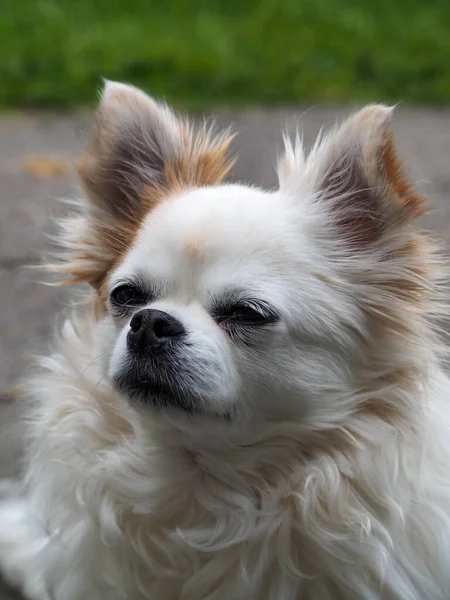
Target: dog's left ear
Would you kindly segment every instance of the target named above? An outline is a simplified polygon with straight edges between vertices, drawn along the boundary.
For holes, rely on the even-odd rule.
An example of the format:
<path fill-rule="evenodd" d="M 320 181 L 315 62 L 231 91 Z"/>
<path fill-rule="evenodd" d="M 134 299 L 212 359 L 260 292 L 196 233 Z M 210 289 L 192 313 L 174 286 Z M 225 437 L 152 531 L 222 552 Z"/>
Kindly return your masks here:
<path fill-rule="evenodd" d="M 388 232 L 400 227 L 425 212 L 423 199 L 415 192 L 405 177 L 394 149 L 391 125 L 393 109 L 380 105 L 372 105 L 361 110 L 321 140 L 317 142 L 308 157 L 304 158 L 300 142 L 293 148 L 288 141 L 285 154 L 279 166 L 280 189 L 293 194 L 312 196 L 324 209 L 337 229 L 337 234 L 352 246 L 361 250 L 366 249 Z"/>

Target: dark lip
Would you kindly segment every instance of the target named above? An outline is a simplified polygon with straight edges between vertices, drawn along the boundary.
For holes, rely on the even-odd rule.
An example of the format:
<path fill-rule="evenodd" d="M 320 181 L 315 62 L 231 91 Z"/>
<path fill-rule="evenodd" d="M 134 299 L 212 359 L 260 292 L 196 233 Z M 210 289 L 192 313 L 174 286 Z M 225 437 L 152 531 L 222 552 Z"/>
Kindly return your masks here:
<path fill-rule="evenodd" d="M 178 409 L 190 414 L 201 411 L 196 411 L 192 402 L 177 390 L 166 384 L 158 380 L 149 378 L 135 378 L 124 376 L 119 376 L 114 379 L 114 385 L 120 392 L 125 393 L 130 400 L 159 408 L 173 408 Z"/>
<path fill-rule="evenodd" d="M 182 395 L 161 382 L 145 378 L 140 378 L 132 379 L 126 376 L 119 376 L 114 379 L 114 385 L 119 392 L 124 393 L 131 402 L 135 402 L 159 410 L 176 411 L 189 416 L 195 416 L 227 422 L 233 421 L 233 411 L 224 414 L 220 414 L 203 410 L 199 407 L 198 398 L 182 396 Z"/>

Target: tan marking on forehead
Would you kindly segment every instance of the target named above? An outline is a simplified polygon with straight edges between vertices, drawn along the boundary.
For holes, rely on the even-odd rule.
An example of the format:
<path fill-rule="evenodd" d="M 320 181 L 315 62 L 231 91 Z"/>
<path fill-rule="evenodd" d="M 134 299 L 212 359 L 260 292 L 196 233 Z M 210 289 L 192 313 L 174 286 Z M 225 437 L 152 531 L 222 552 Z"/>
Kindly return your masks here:
<path fill-rule="evenodd" d="M 186 241 L 183 249 L 186 256 L 189 260 L 193 262 L 197 262 L 201 261 L 204 257 L 205 251 L 205 240 L 201 233 L 196 234 L 192 234 Z"/>

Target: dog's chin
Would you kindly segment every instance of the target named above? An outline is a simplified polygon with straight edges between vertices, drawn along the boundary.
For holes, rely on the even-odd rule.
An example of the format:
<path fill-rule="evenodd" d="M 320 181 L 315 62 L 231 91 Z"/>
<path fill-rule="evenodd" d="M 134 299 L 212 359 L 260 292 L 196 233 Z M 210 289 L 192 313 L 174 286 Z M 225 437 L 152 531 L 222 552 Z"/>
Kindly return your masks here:
<path fill-rule="evenodd" d="M 192 415 L 196 410 L 193 400 L 190 395 L 182 394 L 178 388 L 150 378 L 145 377 L 137 377 L 126 375 L 119 375 L 113 378 L 114 387 L 125 397 L 131 402 L 161 410 L 178 410 Z"/>
<path fill-rule="evenodd" d="M 169 385 L 168 383 L 150 378 L 139 378 L 126 375 L 119 375 L 113 378 L 113 384 L 116 390 L 131 404 L 143 409 L 147 409 L 162 415 L 196 418 L 230 420 L 231 414 L 220 414 L 209 409 L 204 399 L 198 394 L 182 389 L 175 384 Z"/>

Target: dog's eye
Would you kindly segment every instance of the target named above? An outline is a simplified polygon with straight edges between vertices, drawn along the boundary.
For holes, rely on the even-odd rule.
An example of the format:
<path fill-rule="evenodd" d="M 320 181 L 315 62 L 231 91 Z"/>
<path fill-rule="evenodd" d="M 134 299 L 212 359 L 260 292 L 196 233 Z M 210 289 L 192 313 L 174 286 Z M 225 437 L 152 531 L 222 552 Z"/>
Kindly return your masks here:
<path fill-rule="evenodd" d="M 111 302 L 115 305 L 120 307 L 133 306 L 145 303 L 145 299 L 143 293 L 138 287 L 130 285 L 121 285 L 114 289 L 111 293 Z"/>
<path fill-rule="evenodd" d="M 238 303 L 227 307 L 223 307 L 214 314 L 215 321 L 226 326 L 231 326 L 235 325 L 240 326 L 257 326 L 272 323 L 277 319 L 276 315 L 271 311 L 265 307 L 243 303 Z"/>
<path fill-rule="evenodd" d="M 230 311 L 229 318 L 235 320 L 244 321 L 250 323 L 256 323 L 263 322 L 266 320 L 264 315 L 253 308 L 249 306 L 243 305 L 235 305 Z"/>

